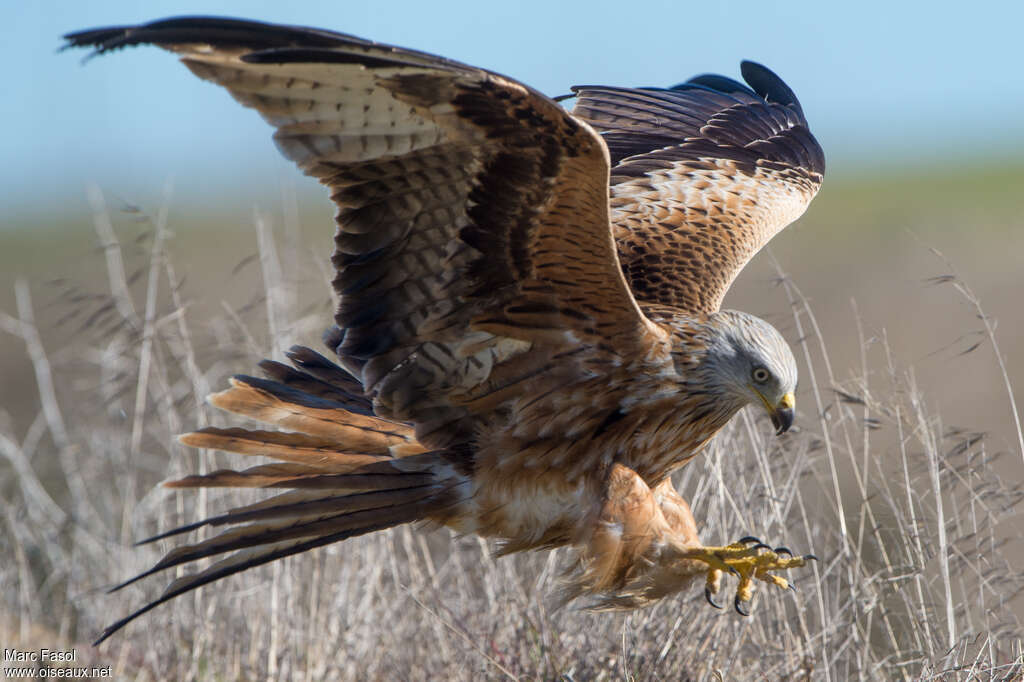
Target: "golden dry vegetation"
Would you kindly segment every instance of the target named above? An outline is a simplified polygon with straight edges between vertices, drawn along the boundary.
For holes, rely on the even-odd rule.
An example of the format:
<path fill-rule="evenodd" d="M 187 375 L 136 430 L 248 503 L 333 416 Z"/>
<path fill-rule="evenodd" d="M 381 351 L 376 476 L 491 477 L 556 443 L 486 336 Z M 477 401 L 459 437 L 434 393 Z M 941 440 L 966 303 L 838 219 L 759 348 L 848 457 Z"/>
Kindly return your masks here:
<path fill-rule="evenodd" d="M 560 567 L 558 552 L 494 559 L 482 541 L 405 528 L 349 541 L 230 579 L 156 610 L 95 651 L 86 644 L 108 622 L 158 594 L 164 582 L 156 577 L 109 596 L 102 589 L 152 564 L 169 545 L 132 547 L 132 541 L 236 503 L 232 494 L 164 491 L 155 484 L 186 471 L 224 467 L 227 456 L 192 452 L 174 443 L 174 434 L 223 419 L 202 403 L 204 394 L 296 342 L 315 346 L 332 308 L 328 292 L 331 207 L 318 191 L 302 189 L 301 201 L 219 208 L 217 215 L 173 202 L 136 210 L 94 193 L 95 213 L 26 216 L 2 238 L 0 304 L 0 490 L 3 502 L 0 576 L 5 646 L 75 646 L 82 656 L 139 679 L 782 679 L 1019 679 L 1024 670 L 1021 523 L 1024 451 L 1013 391 L 1024 385 L 1024 274 L 1020 255 L 1024 250 L 1024 166 L 981 166 L 830 179 L 806 216 L 776 239 L 739 279 L 726 305 L 764 315 L 785 333 L 801 360 L 798 429 L 779 440 L 752 414 L 742 413 L 701 457 L 679 474 L 679 488 L 706 521 L 705 540 L 725 540 L 752 532 L 819 555 L 824 561 L 797 577 L 797 595 L 761 592 L 751 619 L 709 609 L 698 591 L 633 614 L 594 614 L 550 606 Z"/>

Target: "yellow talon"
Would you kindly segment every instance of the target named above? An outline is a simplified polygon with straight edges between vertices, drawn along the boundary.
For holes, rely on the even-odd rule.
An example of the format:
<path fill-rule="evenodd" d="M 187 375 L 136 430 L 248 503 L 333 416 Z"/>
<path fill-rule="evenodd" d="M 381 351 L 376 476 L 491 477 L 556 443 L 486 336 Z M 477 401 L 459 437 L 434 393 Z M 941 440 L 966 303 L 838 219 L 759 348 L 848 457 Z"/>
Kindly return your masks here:
<path fill-rule="evenodd" d="M 705 597 L 709 604 L 715 608 L 722 609 L 723 607 L 712 598 L 719 590 L 723 571 L 713 568 L 707 572 L 707 576 L 705 590 Z"/>
<path fill-rule="evenodd" d="M 734 607 L 741 615 L 749 615 L 745 605 L 752 600 L 756 580 L 771 584 L 782 589 L 793 589 L 789 580 L 771 572 L 806 566 L 807 560 L 818 559 L 814 555 L 795 556 L 785 547 L 773 549 L 756 539 L 748 537 L 724 547 L 704 547 L 684 553 L 681 558 L 703 562 L 709 566 L 705 587 L 705 598 L 714 608 L 723 608 L 713 598 L 720 590 L 722 574 L 727 571 L 737 576 L 739 580 L 734 600 Z"/>

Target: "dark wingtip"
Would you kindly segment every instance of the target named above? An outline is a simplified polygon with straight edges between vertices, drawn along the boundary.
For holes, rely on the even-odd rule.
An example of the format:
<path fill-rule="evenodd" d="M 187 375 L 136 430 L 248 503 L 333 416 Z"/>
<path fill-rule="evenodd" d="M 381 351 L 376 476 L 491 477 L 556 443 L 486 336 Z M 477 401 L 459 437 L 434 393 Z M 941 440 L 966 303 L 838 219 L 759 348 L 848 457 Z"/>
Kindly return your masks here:
<path fill-rule="evenodd" d="M 62 52 L 72 49 L 81 48 L 95 48 L 83 57 L 82 62 L 84 63 L 95 57 L 127 45 L 126 39 L 136 27 L 130 26 L 109 26 L 111 27 L 94 28 L 70 32 L 61 36 L 65 43 L 57 51 Z"/>
<path fill-rule="evenodd" d="M 726 94 L 733 94 L 739 92 L 749 95 L 757 95 L 753 90 L 733 79 L 717 74 L 702 74 L 689 79 L 684 83 L 676 85 L 671 89 L 685 89 L 694 85 L 706 88 Z"/>
<path fill-rule="evenodd" d="M 190 42 L 212 40 L 225 44 L 264 46 L 264 36 L 272 35 L 271 41 L 276 44 L 291 37 L 299 29 L 219 16 L 194 15 L 169 17 L 141 24 L 100 27 L 68 32 L 61 37 L 67 42 L 59 51 L 83 47 L 95 48 L 84 60 L 122 48 L 144 44 Z"/>
<path fill-rule="evenodd" d="M 762 96 L 767 101 L 792 106 L 803 118 L 803 111 L 798 99 L 793 91 L 776 73 L 759 63 L 743 59 L 741 63 L 741 73 L 744 79 L 758 95 Z"/>

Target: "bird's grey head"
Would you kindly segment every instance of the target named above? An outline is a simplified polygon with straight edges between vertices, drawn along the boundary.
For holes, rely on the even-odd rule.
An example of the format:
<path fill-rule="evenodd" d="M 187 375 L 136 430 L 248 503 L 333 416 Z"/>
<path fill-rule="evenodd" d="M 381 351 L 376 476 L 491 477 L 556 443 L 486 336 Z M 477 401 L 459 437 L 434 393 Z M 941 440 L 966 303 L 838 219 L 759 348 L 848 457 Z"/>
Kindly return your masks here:
<path fill-rule="evenodd" d="M 795 359 L 789 346 L 778 331 L 765 321 L 745 313 L 734 311 L 721 311 L 712 315 L 709 321 L 716 331 L 711 340 L 707 360 L 718 388 L 743 404 L 751 403 L 763 406 L 768 413 L 778 433 L 784 433 L 793 423 L 797 369 Z"/>

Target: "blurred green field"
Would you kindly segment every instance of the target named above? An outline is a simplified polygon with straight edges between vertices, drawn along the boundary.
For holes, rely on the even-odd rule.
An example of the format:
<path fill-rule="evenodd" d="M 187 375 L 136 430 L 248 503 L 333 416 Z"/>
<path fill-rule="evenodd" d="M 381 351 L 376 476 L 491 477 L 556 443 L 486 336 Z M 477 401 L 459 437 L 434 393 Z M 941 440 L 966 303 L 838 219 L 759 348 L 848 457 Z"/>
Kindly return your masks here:
<path fill-rule="evenodd" d="M 988 432 L 994 447 L 1016 449 L 1016 434 L 1007 406 L 1005 386 L 987 340 L 975 333 L 983 328 L 974 311 L 950 285 L 935 285 L 933 278 L 956 274 L 973 290 L 987 315 L 998 320 L 998 337 L 1013 386 L 1024 386 L 1024 311 L 1020 299 L 1024 289 L 1024 163 L 946 164 L 876 174 L 868 169 L 832 172 L 805 217 L 782 233 L 743 271 L 726 300 L 726 306 L 757 313 L 775 322 L 791 341 L 796 341 L 785 296 L 773 285 L 780 267 L 810 301 L 832 358 L 837 380 L 861 373 L 861 346 L 851 321 L 858 310 L 866 337 L 885 338 L 900 366 L 913 366 L 920 387 L 949 424 Z M 20 276 L 31 284 L 44 341 L 50 351 L 70 346 L 88 318 L 66 317 L 88 301 L 71 302 L 67 288 L 46 283 L 61 279 L 80 292 L 103 292 L 105 285 L 104 259 L 84 191 L 55 210 L 42 206 L 36 215 L 9 216 L 0 234 L 0 310 L 14 311 L 13 281 Z M 184 282 L 183 295 L 190 303 L 189 317 L 195 322 L 226 304 L 237 309 L 248 304 L 258 289 L 258 267 L 236 265 L 257 252 L 253 213 L 258 208 L 282 237 L 286 202 L 274 187 L 257 206 L 236 204 L 228 198 L 215 207 L 188 205 L 172 199 L 168 214 L 170 256 Z M 332 207 L 316 183 L 306 181 L 296 190 L 297 217 L 284 241 L 326 265 L 331 247 Z M 19 340 L 0 333 L 1 408 L 23 429 L 35 412 L 34 378 Z M 136 242 L 137 268 L 145 266 L 147 226 L 133 213 L 118 212 L 123 202 L 107 197 L 115 229 L 124 244 Z M 321 302 L 327 290 L 324 273 L 286 272 L 284 276 L 311 284 L 307 295 Z M 155 216 L 160 205 L 143 205 L 141 209 Z M 800 392 L 809 387 L 805 374 Z"/>

